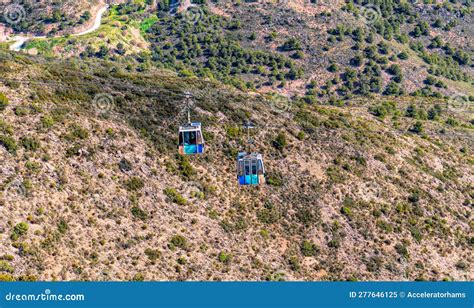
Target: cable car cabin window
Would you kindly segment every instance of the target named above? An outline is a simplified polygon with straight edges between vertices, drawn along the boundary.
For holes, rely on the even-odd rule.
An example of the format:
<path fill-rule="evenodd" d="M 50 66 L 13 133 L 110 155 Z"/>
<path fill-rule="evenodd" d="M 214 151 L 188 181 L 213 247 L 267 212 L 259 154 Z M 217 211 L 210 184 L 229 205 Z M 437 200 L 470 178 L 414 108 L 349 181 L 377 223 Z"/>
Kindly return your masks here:
<path fill-rule="evenodd" d="M 202 136 L 200 131 L 198 131 L 196 135 L 197 135 L 197 144 L 203 144 Z"/>
<path fill-rule="evenodd" d="M 240 175 L 252 175 L 263 174 L 263 169 L 261 168 L 261 164 L 259 161 L 255 160 L 246 160 L 239 162 L 238 169 L 239 176 Z"/>
<path fill-rule="evenodd" d="M 244 161 L 245 167 L 245 175 L 250 175 L 250 161 Z"/>
<path fill-rule="evenodd" d="M 257 164 L 258 164 L 257 160 L 252 160 L 252 175 L 256 175 L 257 173 Z"/>
<path fill-rule="evenodd" d="M 179 144 L 182 145 L 193 145 L 197 144 L 197 133 L 193 131 L 188 131 L 190 132 L 182 132 L 179 137 Z"/>
<path fill-rule="evenodd" d="M 264 174 L 263 169 L 263 164 L 261 160 L 258 160 L 258 175 L 262 175 Z"/>
<path fill-rule="evenodd" d="M 238 172 L 239 176 L 245 175 L 244 174 L 244 162 L 242 161 L 240 161 L 238 165 Z"/>

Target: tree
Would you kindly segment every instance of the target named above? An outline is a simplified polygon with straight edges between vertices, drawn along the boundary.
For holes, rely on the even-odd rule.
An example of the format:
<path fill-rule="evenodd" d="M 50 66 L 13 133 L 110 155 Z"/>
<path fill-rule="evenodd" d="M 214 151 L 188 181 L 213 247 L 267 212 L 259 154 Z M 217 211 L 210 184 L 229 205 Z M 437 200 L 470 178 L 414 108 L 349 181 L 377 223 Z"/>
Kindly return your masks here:
<path fill-rule="evenodd" d="M 98 55 L 97 53 L 98 57 L 103 58 L 107 55 L 109 51 L 108 47 L 107 47 L 104 45 L 102 45 L 99 50 Z"/>
<path fill-rule="evenodd" d="M 62 17 L 61 15 L 61 11 L 58 9 L 57 9 L 53 11 L 52 18 L 53 22 L 57 22 L 61 21 Z"/>
<path fill-rule="evenodd" d="M 281 48 L 285 51 L 301 50 L 301 45 L 299 41 L 295 38 L 291 38 L 285 42 L 282 46 Z"/>
<path fill-rule="evenodd" d="M 397 83 L 393 81 L 391 81 L 386 88 L 384 92 L 385 95 L 393 95 L 397 96 L 403 94 L 403 91 Z"/>
<path fill-rule="evenodd" d="M 417 121 L 411 128 L 410 131 L 417 134 L 421 134 L 424 130 L 423 125 L 421 121 Z"/>
<path fill-rule="evenodd" d="M 277 136 L 273 143 L 275 147 L 276 148 L 281 151 L 287 146 L 287 142 L 286 135 L 284 132 L 280 132 Z"/>
<path fill-rule="evenodd" d="M 85 11 L 81 17 L 86 21 L 87 21 L 91 18 L 91 14 L 90 11 Z"/>
<path fill-rule="evenodd" d="M 333 63 L 328 67 L 328 71 L 331 72 L 336 72 L 338 69 L 337 65 L 334 63 Z"/>
<path fill-rule="evenodd" d="M 402 60 L 407 60 L 409 58 L 408 54 L 404 51 L 402 51 L 402 52 L 398 54 L 398 58 Z"/>
<path fill-rule="evenodd" d="M 117 45 L 117 47 L 116 52 L 121 55 L 124 55 L 125 53 L 124 44 L 121 42 L 120 41 Z"/>

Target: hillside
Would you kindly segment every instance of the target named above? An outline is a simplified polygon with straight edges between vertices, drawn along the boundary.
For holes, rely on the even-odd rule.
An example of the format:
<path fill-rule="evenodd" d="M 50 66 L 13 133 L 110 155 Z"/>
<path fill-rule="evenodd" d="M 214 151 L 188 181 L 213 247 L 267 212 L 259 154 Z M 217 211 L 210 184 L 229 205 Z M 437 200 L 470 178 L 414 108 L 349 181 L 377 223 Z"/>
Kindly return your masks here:
<path fill-rule="evenodd" d="M 472 280 L 473 206 L 473 119 L 465 104 L 448 104 L 444 98 L 404 96 L 387 98 L 376 93 L 373 98 L 355 97 L 335 105 L 312 102 L 301 96 L 290 101 L 276 95 L 248 93 L 218 81 L 179 74 L 167 68 L 138 72 L 121 63 L 97 59 L 59 59 L 0 51 L 0 157 L 1 161 L 0 280 L 395 280 Z M 263 153 L 267 170 L 267 185 L 251 188 L 238 187 L 235 174 L 235 156 L 245 145 L 245 134 L 240 127 L 248 118 L 258 126 L 253 132 L 254 149 Z M 177 127 L 185 121 L 183 91 L 191 91 L 196 98 L 192 119 L 203 122 L 207 149 L 205 155 L 188 158 L 176 155 Z"/>
<path fill-rule="evenodd" d="M 122 63 L 128 71 L 149 72 L 164 68 L 178 72 L 182 76 L 193 76 L 215 79 L 245 91 L 275 92 L 288 97 L 295 95 L 304 96 L 307 102 L 336 102 L 362 95 L 405 96 L 474 100 L 472 63 L 473 49 L 472 35 L 473 11 L 471 2 L 440 1 L 410 4 L 405 1 L 374 1 L 370 5 L 360 1 L 312 2 L 295 0 L 285 3 L 263 2 L 221 2 L 197 3 L 180 13 L 172 13 L 169 1 L 163 0 L 153 4 L 139 1 L 114 5 L 109 10 L 98 32 L 82 37 L 59 37 L 33 40 L 26 44 L 25 51 L 33 54 L 90 59 L 102 58 Z"/>
<path fill-rule="evenodd" d="M 0 280 L 394 280 L 472 280 L 473 248 L 474 161 L 473 8 L 470 1 L 302 1 L 182 1 L 137 1 L 110 2 L 98 30 L 78 36 L 70 35 L 90 28 L 103 1 L 1 3 L 0 43 Z M 267 184 L 256 187 L 237 186 L 235 156 L 249 145 L 242 124 L 249 119 L 257 127 L 251 131 L 252 149 L 263 154 L 267 173 Z M 177 156 L 178 127 L 186 121 L 184 92 L 193 93 L 192 120 L 202 122 L 206 147 L 205 155 L 190 157 Z M 27 37 L 19 52 L 7 51 L 15 35 Z"/>

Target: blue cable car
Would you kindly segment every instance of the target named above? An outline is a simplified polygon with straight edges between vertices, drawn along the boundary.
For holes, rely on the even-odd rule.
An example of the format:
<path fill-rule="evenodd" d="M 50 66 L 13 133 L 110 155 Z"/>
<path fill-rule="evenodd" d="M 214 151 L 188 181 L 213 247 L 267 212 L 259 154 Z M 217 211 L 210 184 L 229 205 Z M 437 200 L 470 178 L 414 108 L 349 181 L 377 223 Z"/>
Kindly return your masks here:
<path fill-rule="evenodd" d="M 265 183 L 265 169 L 262 155 L 258 153 L 254 153 L 240 152 L 237 158 L 237 177 L 240 185 L 257 185 Z"/>
<path fill-rule="evenodd" d="M 186 155 L 200 154 L 204 153 L 204 144 L 205 144 L 201 128 L 201 123 L 197 122 L 193 122 L 179 127 L 179 144 L 178 146 L 179 150 L 179 154 Z"/>

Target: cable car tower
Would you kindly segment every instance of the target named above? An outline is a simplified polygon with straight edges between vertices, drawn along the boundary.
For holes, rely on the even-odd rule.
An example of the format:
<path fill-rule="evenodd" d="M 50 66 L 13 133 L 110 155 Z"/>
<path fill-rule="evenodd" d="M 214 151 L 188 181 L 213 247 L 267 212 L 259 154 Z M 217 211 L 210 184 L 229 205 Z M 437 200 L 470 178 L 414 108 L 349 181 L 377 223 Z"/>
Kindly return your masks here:
<path fill-rule="evenodd" d="M 248 147 L 247 152 L 239 152 L 237 158 L 237 178 L 239 182 L 239 185 L 257 185 L 265 183 L 265 171 L 262 154 L 254 152 L 251 152 L 251 145 L 253 141 L 250 137 L 250 130 L 256 127 L 248 120 L 243 127 L 247 129 L 247 143 Z"/>
<path fill-rule="evenodd" d="M 191 111 L 193 99 L 193 95 L 189 92 L 185 92 L 184 95 L 186 104 L 187 114 L 187 123 L 179 127 L 179 141 L 178 146 L 179 154 L 185 155 L 202 154 L 204 153 L 204 139 L 200 122 L 191 122 Z"/>

